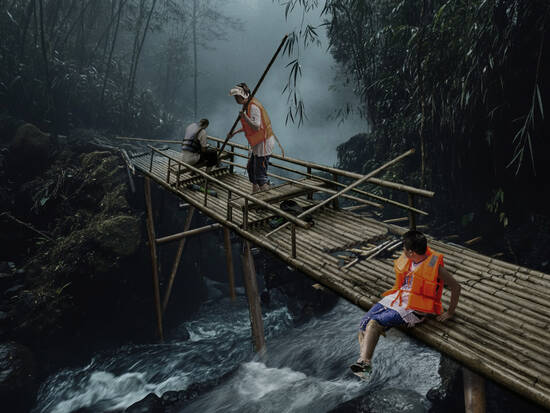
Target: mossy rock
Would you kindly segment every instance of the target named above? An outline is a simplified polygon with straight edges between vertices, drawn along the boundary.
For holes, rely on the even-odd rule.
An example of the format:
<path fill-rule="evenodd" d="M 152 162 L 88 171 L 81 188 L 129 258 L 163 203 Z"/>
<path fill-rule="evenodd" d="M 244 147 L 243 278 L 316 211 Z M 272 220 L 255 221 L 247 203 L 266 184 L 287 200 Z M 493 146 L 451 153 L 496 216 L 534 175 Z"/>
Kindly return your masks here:
<path fill-rule="evenodd" d="M 114 189 L 106 194 L 105 195 L 100 203 L 100 207 L 103 214 L 114 214 L 129 211 L 130 208 L 127 199 L 127 188 L 128 188 L 126 184 L 120 184 Z"/>
<path fill-rule="evenodd" d="M 139 218 L 127 215 L 118 215 L 120 216 L 111 217 L 103 220 L 97 221 L 93 227 L 93 239 L 99 244 L 99 248 L 106 251 L 110 251 L 114 254 L 120 256 L 129 256 L 135 253 L 139 246 L 141 238 L 141 222 Z"/>

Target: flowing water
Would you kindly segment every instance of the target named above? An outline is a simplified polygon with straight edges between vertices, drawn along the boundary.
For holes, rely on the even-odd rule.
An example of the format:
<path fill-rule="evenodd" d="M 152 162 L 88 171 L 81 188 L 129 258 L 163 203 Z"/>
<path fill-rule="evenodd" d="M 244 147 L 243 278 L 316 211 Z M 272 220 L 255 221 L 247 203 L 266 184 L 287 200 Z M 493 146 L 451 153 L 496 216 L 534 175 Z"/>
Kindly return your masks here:
<path fill-rule="evenodd" d="M 397 331 L 390 331 L 385 338 L 381 338 L 375 353 L 374 370 L 368 383 L 363 383 L 350 373 L 348 366 L 356 359 L 358 350 L 356 332 L 363 310 L 342 300 L 328 313 L 296 326 L 283 301 L 263 310 L 268 354 L 261 360 L 252 352 L 247 302 L 242 290 L 235 303 L 226 298 L 210 300 L 203 304 L 196 318 L 182 323 L 180 327 L 172 331 L 164 344 L 130 345 L 108 352 L 96 355 L 88 364 L 78 368 L 63 370 L 47 379 L 41 386 L 37 405 L 33 412 L 70 412 L 83 407 L 89 407 L 91 411 L 110 411 L 123 409 L 153 392 L 159 395 L 170 390 L 184 390 L 191 384 L 215 378 L 236 369 L 235 374 L 185 407 L 184 412 L 321 412 L 331 410 L 346 401 L 361 395 L 369 395 L 369 408 L 374 412 L 424 412 L 430 405 L 425 396 L 428 390 L 441 382 L 438 372 L 440 357 L 438 353 Z M 190 339 L 183 342 L 184 328 L 190 333 Z"/>

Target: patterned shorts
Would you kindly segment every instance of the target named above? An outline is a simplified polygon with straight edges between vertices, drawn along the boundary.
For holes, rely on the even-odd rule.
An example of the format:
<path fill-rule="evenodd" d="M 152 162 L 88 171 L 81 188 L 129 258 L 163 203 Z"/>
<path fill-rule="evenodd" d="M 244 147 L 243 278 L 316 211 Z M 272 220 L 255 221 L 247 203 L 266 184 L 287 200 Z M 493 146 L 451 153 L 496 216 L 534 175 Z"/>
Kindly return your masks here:
<path fill-rule="evenodd" d="M 369 310 L 361 320 L 360 326 L 360 330 L 365 331 L 367 324 L 371 319 L 376 321 L 386 329 L 386 330 L 392 327 L 403 325 L 407 324 L 406 323 L 397 311 L 385 307 L 379 303 L 377 303 Z"/>

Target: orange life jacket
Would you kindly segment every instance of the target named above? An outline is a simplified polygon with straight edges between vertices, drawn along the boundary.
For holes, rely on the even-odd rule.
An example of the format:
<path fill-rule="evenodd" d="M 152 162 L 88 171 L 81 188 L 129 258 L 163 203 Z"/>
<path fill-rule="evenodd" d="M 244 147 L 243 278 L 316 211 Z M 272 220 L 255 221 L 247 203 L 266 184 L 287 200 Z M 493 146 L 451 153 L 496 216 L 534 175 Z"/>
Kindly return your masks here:
<path fill-rule="evenodd" d="M 443 290 L 443 281 L 438 278 L 439 271 L 439 267 L 443 265 L 443 254 L 434 251 L 428 248 L 426 259 L 417 267 L 412 276 L 413 278 L 407 308 L 425 313 L 434 314 L 442 314 L 442 309 L 441 298 Z M 382 295 L 385 296 L 392 294 L 400 290 L 403 284 L 405 277 L 410 270 L 412 261 L 402 253 L 400 257 L 394 261 L 394 267 L 396 278 L 394 286 Z"/>
<path fill-rule="evenodd" d="M 261 115 L 260 127 L 258 130 L 254 130 L 246 121 L 243 117 L 240 118 L 243 130 L 247 140 L 252 147 L 267 140 L 273 133 L 271 126 L 271 122 L 269 117 L 266 111 L 260 102 L 254 97 L 247 107 L 247 114 L 250 118 L 251 109 L 251 105 L 256 105 L 260 109 Z"/>

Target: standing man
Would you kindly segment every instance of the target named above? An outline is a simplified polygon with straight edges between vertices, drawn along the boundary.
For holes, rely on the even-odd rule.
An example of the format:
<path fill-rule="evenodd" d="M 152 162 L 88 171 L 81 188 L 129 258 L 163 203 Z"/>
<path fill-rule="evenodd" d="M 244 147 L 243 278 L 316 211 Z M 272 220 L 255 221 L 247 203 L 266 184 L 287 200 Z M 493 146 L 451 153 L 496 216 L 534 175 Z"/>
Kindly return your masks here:
<path fill-rule="evenodd" d="M 185 135 L 182 142 L 182 161 L 191 165 L 194 165 L 204 160 L 207 166 L 212 166 L 216 164 L 217 160 L 217 151 L 208 148 L 206 131 L 205 131 L 209 124 L 208 119 L 202 119 L 197 123 L 192 123 L 188 125 L 185 131 Z"/>
<path fill-rule="evenodd" d="M 428 248 L 426 237 L 418 231 L 408 231 L 403 236 L 404 251 L 398 259 L 394 261 L 394 267 L 396 278 L 393 288 L 383 294 L 383 299 L 373 306 L 361 320 L 359 333 L 360 355 L 359 359 L 350 367 L 353 372 L 359 375 L 368 374 L 371 370 L 371 360 L 380 335 L 392 327 L 404 325 L 411 327 L 423 321 L 425 317 L 431 314 L 438 315 L 437 320 L 444 321 L 453 317 L 459 298 L 461 289 L 460 285 L 444 267 L 443 260 L 443 255 Z M 448 310 L 443 312 L 441 301 L 444 283 L 451 289 L 451 298 Z"/>
<path fill-rule="evenodd" d="M 237 103 L 244 106 L 249 101 L 246 111 L 241 110 L 240 117 L 242 128 L 228 135 L 228 139 L 240 132 L 244 132 L 245 136 L 251 147 L 251 154 L 247 166 L 249 179 L 252 184 L 252 194 L 261 190 L 266 190 L 270 188 L 267 172 L 270 157 L 272 153 L 275 139 L 279 145 L 284 157 L 284 152 L 272 130 L 270 118 L 261 103 L 254 97 L 249 103 L 250 90 L 245 83 L 240 83 L 230 90 L 230 95 L 235 97 Z"/>

